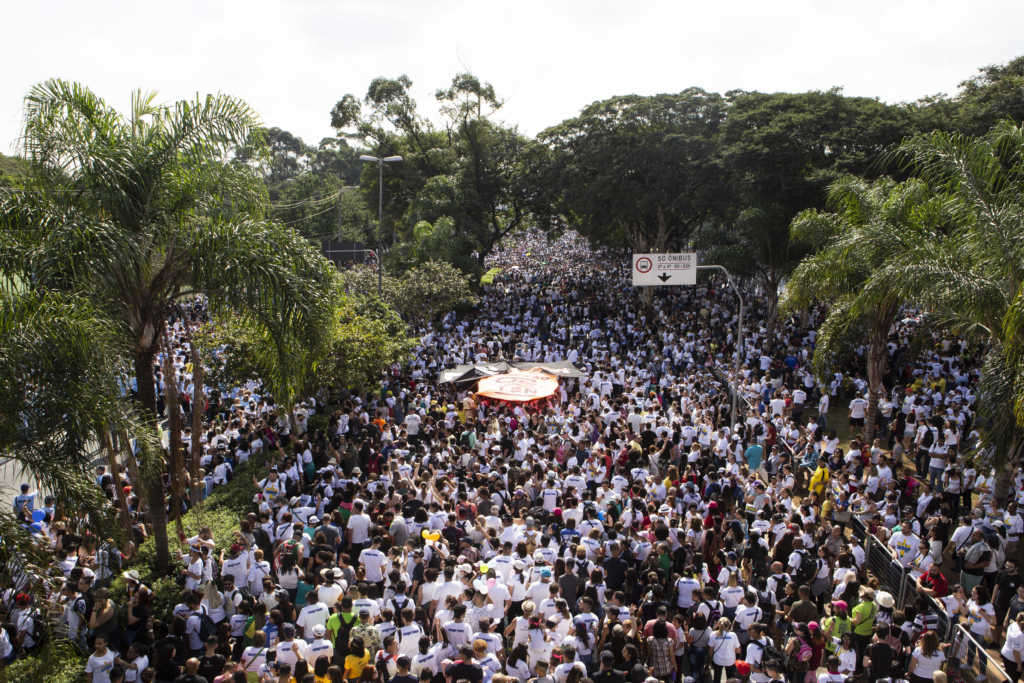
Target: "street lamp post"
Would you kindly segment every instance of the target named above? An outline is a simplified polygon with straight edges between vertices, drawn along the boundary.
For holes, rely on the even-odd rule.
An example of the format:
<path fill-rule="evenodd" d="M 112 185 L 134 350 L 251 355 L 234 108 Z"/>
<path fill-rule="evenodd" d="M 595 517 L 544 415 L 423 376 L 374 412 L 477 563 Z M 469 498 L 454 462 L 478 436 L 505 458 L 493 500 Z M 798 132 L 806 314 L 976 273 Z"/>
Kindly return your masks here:
<path fill-rule="evenodd" d="M 383 301 L 382 286 L 383 272 L 382 249 L 381 235 L 382 231 L 383 195 L 383 167 L 384 163 L 390 163 L 399 162 L 403 160 L 402 156 L 396 155 L 385 157 L 378 157 L 364 154 L 359 157 L 361 161 L 368 162 L 374 162 L 378 164 L 379 172 L 379 193 L 378 216 L 378 225 L 376 233 L 376 238 L 378 269 L 378 295 Z"/>
<path fill-rule="evenodd" d="M 730 418 L 734 428 L 738 418 L 737 411 L 738 396 L 740 384 L 739 378 L 740 374 L 741 356 L 743 349 L 743 339 L 744 331 L 743 327 L 744 303 L 741 293 L 730 273 L 724 266 L 716 264 L 697 265 L 697 270 L 706 269 L 719 270 L 724 274 L 728 283 L 734 291 L 738 301 L 737 340 L 733 371 L 733 387 Z"/>

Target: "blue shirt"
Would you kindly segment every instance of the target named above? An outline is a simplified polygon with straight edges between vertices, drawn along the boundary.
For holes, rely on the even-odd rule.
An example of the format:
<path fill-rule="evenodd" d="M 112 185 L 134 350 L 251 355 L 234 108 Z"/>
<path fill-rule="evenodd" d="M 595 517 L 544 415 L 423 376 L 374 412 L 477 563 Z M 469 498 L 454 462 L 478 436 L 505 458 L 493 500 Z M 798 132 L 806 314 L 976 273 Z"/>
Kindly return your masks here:
<path fill-rule="evenodd" d="M 763 456 L 763 447 L 759 444 L 756 443 L 749 446 L 746 450 L 744 455 L 751 470 L 757 470 L 760 466 Z"/>

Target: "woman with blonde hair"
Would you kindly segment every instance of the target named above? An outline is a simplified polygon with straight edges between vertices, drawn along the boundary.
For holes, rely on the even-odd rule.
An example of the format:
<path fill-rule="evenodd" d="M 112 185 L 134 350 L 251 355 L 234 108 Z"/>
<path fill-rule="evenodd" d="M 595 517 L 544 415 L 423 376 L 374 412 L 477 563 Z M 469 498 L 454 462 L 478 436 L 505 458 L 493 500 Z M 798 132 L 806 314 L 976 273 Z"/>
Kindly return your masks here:
<path fill-rule="evenodd" d="M 224 620 L 226 616 L 224 605 L 224 596 L 217 588 L 213 581 L 208 581 L 202 588 L 203 597 L 201 603 L 213 623 L 217 624 Z"/>
<path fill-rule="evenodd" d="M 709 639 L 708 648 L 711 660 L 712 674 L 711 683 L 719 683 L 723 673 L 725 680 L 736 677 L 735 664 L 741 650 L 739 639 L 730 629 L 732 624 L 728 618 L 722 617 L 716 622 L 715 627 Z"/>

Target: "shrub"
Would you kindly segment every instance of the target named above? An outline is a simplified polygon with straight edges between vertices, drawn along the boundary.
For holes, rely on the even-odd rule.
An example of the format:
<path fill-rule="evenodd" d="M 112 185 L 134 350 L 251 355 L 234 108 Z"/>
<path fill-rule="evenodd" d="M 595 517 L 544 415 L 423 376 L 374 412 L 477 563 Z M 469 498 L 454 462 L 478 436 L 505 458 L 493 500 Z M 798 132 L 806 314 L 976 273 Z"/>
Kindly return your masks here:
<path fill-rule="evenodd" d="M 0 671 L 0 680 L 22 683 L 76 683 L 81 680 L 86 658 L 80 653 L 74 644 L 67 640 L 55 640 L 47 643 L 30 657 L 17 660 L 9 665 L 6 670 Z"/>
<path fill-rule="evenodd" d="M 201 504 L 190 510 L 182 518 L 182 526 L 186 537 L 195 536 L 203 526 L 210 528 L 216 543 L 215 554 L 219 555 L 220 550 L 229 547 L 233 539 L 233 532 L 237 530 L 240 522 L 248 512 L 254 509 L 252 500 L 257 490 L 252 480 L 252 471 L 261 472 L 266 459 L 264 455 L 238 466 L 230 482 L 215 489 Z M 139 547 L 134 565 L 144 582 L 151 586 L 161 577 L 155 576 L 155 545 L 151 537 Z M 184 567 L 179 556 L 174 550 L 182 549 L 172 547 L 172 566 L 170 571 L 162 576 L 176 577 Z"/>

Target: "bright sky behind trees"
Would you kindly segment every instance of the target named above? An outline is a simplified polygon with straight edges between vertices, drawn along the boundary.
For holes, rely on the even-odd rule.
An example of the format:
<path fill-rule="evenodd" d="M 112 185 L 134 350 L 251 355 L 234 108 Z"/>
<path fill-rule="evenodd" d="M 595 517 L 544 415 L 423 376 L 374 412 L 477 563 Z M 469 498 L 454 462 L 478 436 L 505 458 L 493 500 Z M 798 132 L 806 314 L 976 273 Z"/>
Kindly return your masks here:
<path fill-rule="evenodd" d="M 894 103 L 941 92 L 952 93 L 982 65 L 1007 62 L 1019 54 L 1024 27 L 1024 4 L 1016 0 L 868 0 L 860 3 L 802 0 L 769 3 L 744 0 L 609 2 L 598 0 L 576 1 L 261 0 L 189 1 L 166 3 L 55 0 L 5 3 L 0 15 L 6 62 L 0 73 L 0 152 L 11 153 L 19 128 L 23 97 L 32 85 L 51 76 L 80 81 L 117 106 L 127 108 L 126 93 L 137 87 L 159 90 L 162 102 L 220 90 L 245 99 L 268 124 L 287 129 L 311 143 L 334 133 L 328 124 L 330 107 L 347 91 L 362 95 L 372 77 L 409 74 L 420 106 L 433 105 L 433 91 L 448 84 L 455 73 L 468 70 L 493 84 L 506 103 L 498 117 L 531 135 L 577 113 L 585 104 L 617 94 L 677 92 L 691 85 L 721 92 L 734 88 L 765 91 L 798 91 L 843 86 L 845 94 L 870 96 Z"/>

